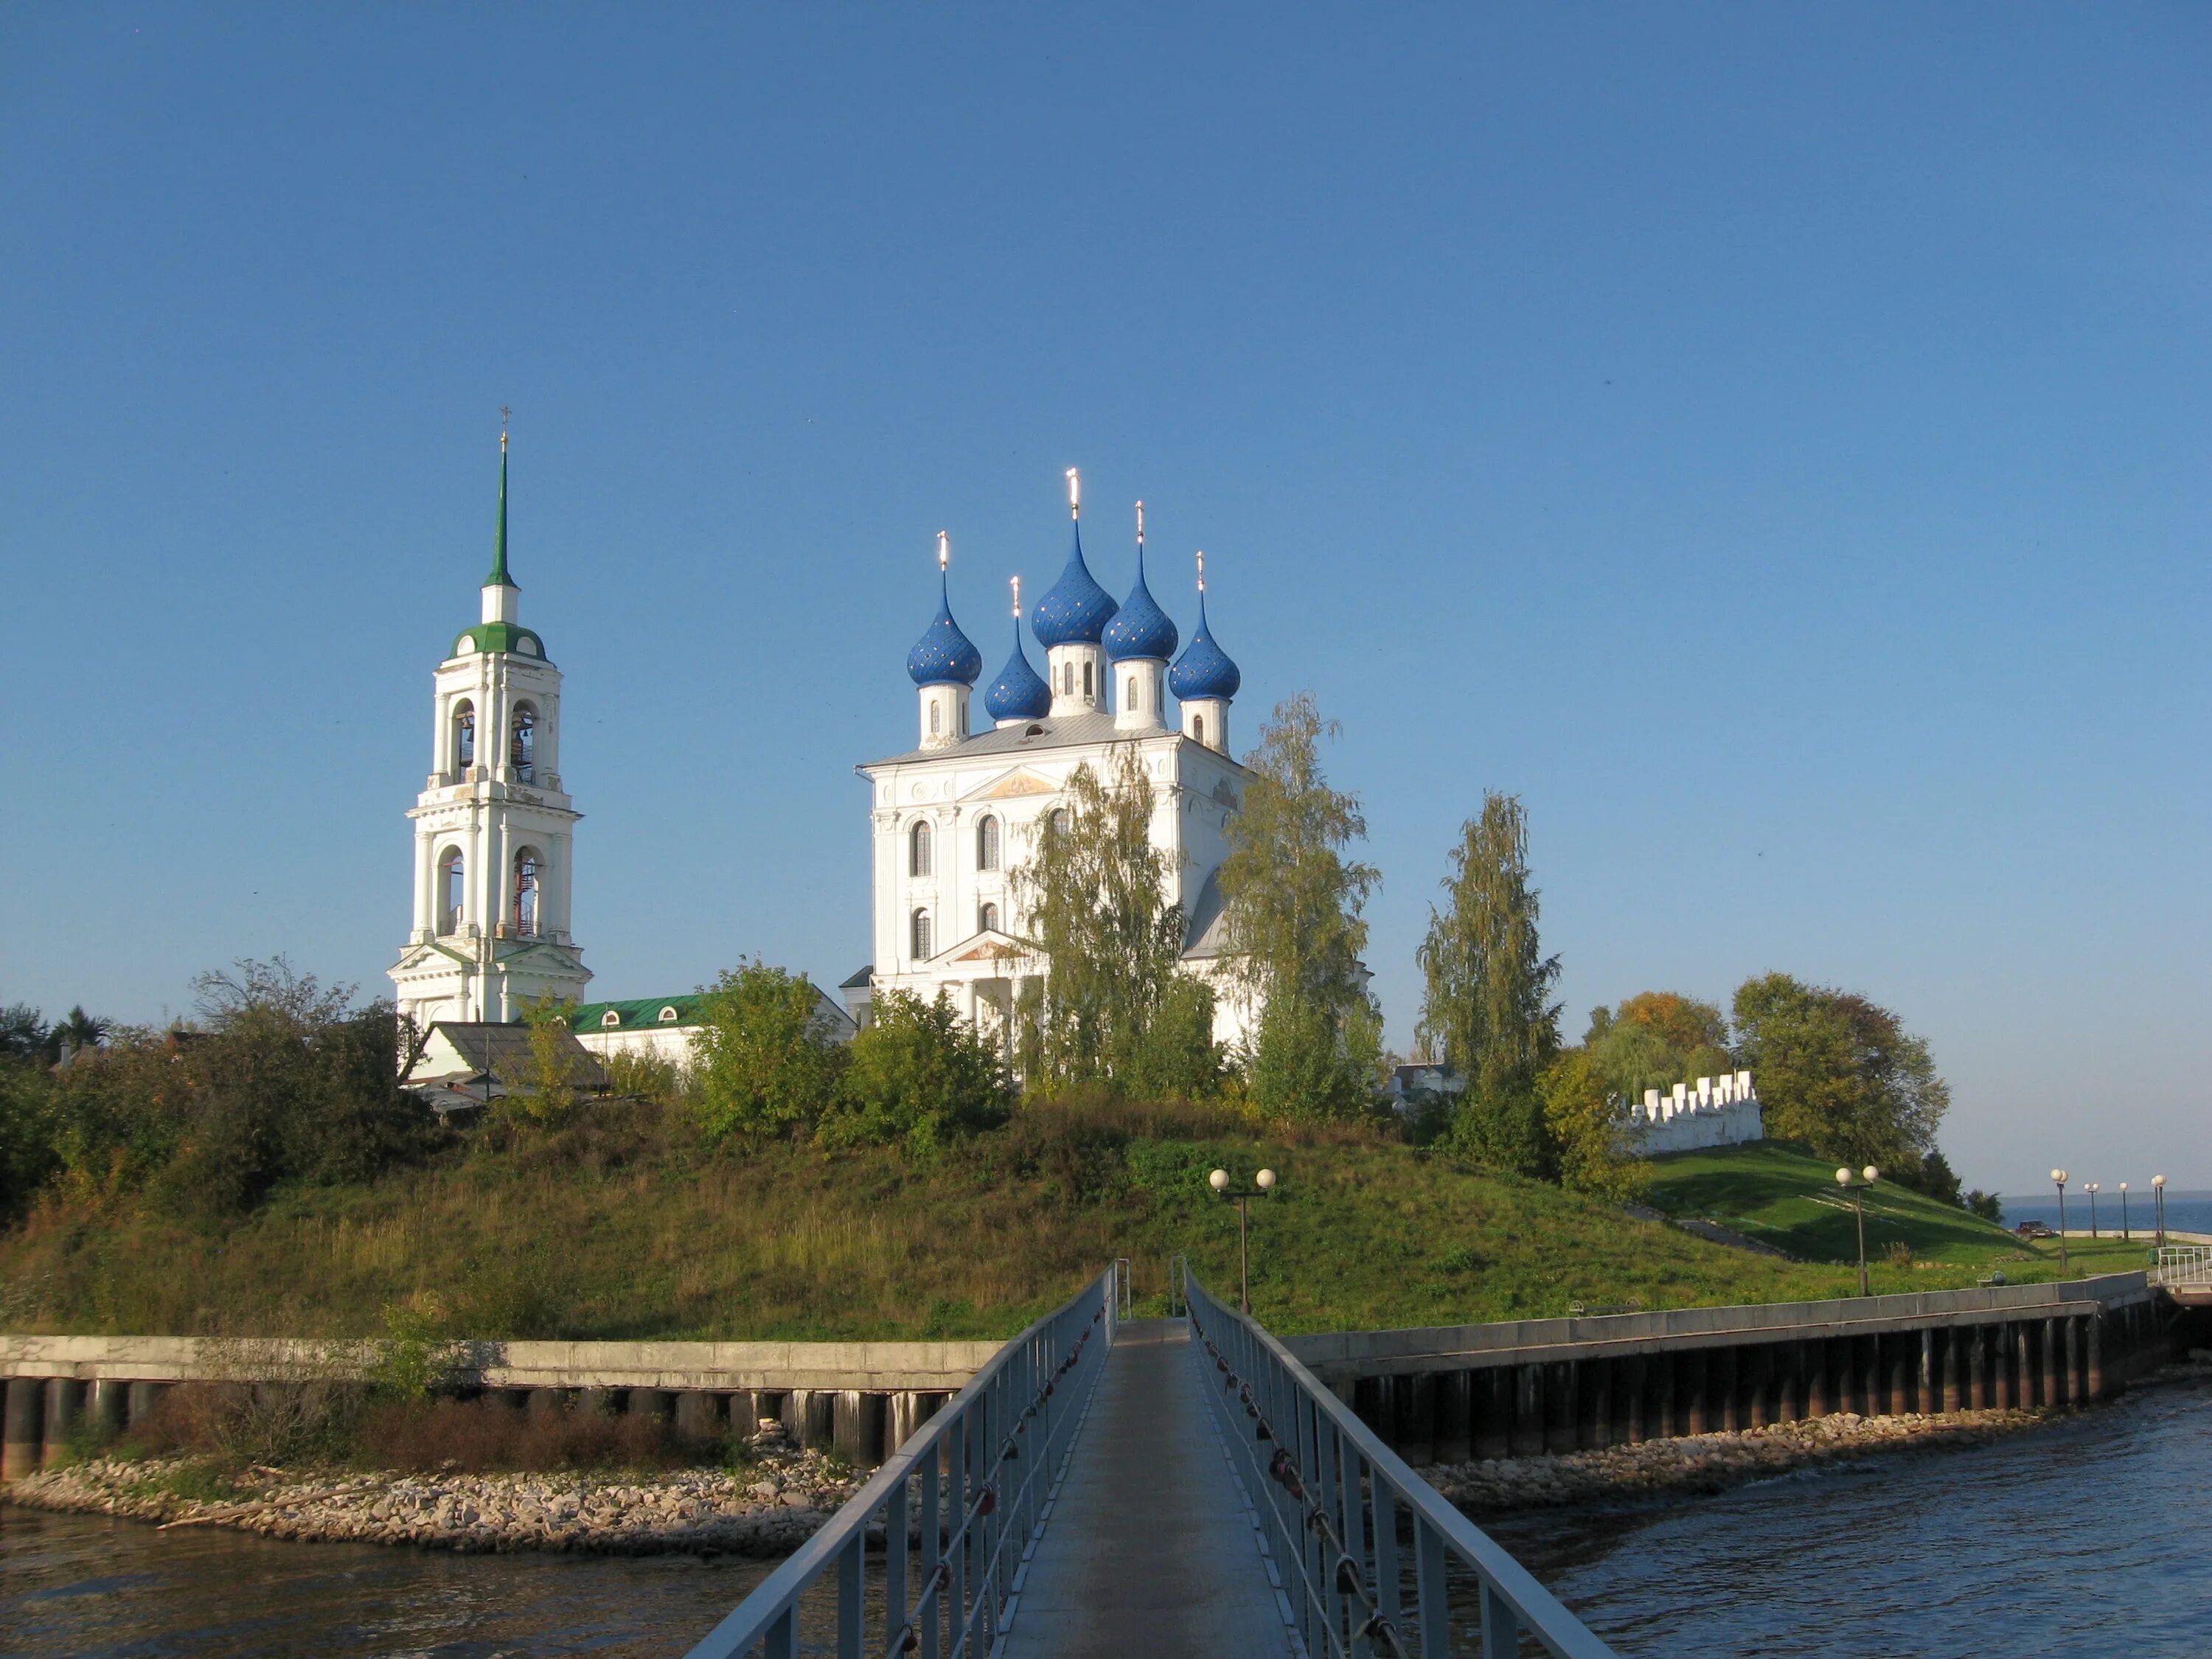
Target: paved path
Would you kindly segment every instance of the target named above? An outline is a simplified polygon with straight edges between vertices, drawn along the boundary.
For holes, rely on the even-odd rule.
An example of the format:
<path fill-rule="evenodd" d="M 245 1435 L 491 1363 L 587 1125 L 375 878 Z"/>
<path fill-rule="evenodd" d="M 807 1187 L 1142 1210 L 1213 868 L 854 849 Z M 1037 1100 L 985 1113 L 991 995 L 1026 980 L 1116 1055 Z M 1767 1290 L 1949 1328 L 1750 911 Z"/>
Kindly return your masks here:
<path fill-rule="evenodd" d="M 1252 1525 L 1213 1431 L 1188 1349 L 1188 1326 L 1182 1320 L 1144 1320 L 1122 1323 L 1048 1525 L 1032 1559 L 1005 1646 L 1006 1659 L 1206 1656 L 1208 1659 L 1286 1659 L 1288 1638 Z"/>

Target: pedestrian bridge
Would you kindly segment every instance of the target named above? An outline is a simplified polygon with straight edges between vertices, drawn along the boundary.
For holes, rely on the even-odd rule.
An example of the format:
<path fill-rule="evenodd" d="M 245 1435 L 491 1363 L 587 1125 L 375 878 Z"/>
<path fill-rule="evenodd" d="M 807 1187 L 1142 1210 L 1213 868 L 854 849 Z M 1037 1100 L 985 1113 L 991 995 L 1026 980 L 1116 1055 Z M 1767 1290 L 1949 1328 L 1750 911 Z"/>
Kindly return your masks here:
<path fill-rule="evenodd" d="M 1523 1569 L 1422 1480 L 1273 1337 L 1187 1276 L 1181 1318 L 1127 1320 L 1127 1274 L 1115 1269 L 1012 1342 L 893 1455 L 838 1515 L 692 1650 L 691 1659 L 796 1659 L 802 1652 L 848 1658 L 1016 1659 L 1196 1656 L 1270 1659 L 1518 1655 L 1523 1636 L 1551 1655 L 1598 1659 L 1610 1652 Z"/>

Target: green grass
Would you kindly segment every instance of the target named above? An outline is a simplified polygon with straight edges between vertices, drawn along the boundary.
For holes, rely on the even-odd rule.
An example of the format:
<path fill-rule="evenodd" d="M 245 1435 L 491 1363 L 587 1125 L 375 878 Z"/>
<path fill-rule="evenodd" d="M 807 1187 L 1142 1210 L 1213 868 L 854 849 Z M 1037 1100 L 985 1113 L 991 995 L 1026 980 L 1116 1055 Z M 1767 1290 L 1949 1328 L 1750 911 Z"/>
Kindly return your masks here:
<path fill-rule="evenodd" d="M 1709 1219 L 1809 1261 L 1856 1263 L 1853 1205 L 1834 1182 L 1833 1165 L 1789 1144 L 1764 1142 L 1747 1146 L 1666 1155 L 1654 1160 L 1656 1178 L 1648 1201 L 1674 1216 Z M 2061 1255 L 2056 1240 L 2024 1243 L 2006 1229 L 1893 1183 L 1879 1182 L 1863 1196 L 1869 1260 L 1880 1261 L 1901 1242 L 1926 1273 L 1949 1267 L 2002 1272 L 2014 1282 L 2039 1282 L 2061 1277 Z M 2112 1241 L 2069 1240 L 2067 1257 L 2072 1273 L 2125 1272 L 2144 1265 L 2145 1247 Z"/>
<path fill-rule="evenodd" d="M 1809 1159 L 1765 1148 L 1661 1161 L 1662 1202 L 1715 1217 L 1813 1260 L 1793 1264 L 1715 1244 L 1540 1183 L 1490 1177 L 1395 1142 L 1242 1130 L 1224 1115 L 1127 1115 L 1100 1108 L 1059 1129 L 1040 1121 L 957 1145 L 933 1166 L 915 1167 L 889 1149 L 836 1154 L 783 1144 L 746 1156 L 707 1149 L 673 1127 L 652 1123 L 477 1146 L 366 1187 L 291 1190 L 234 1224 L 195 1228 L 119 1202 L 94 1208 L 49 1206 L 0 1239 L 0 1297 L 13 1330 L 47 1332 L 346 1335 L 380 1334 L 386 1305 L 434 1293 L 460 1334 L 487 1337 L 790 1339 L 1006 1336 L 1056 1304 L 1113 1256 L 1130 1257 L 1140 1303 L 1160 1306 L 1170 1257 L 1184 1251 L 1217 1288 L 1234 1287 L 1237 1217 L 1205 1188 L 1205 1171 L 1221 1164 L 1243 1180 L 1265 1164 L 1282 1174 L 1277 1196 L 1252 1204 L 1253 1294 L 1258 1315 L 1282 1333 L 1561 1316 L 1576 1302 L 1650 1309 L 1855 1294 L 1856 1270 L 1831 1264 L 1850 1249 L 1806 1171 L 1830 1177 Z M 2014 1278 L 2048 1277 L 2007 1233 L 1885 1192 L 1869 1218 L 1872 1254 L 1893 1227 L 1943 1252 L 1922 1266 L 1875 1265 L 1876 1291 L 1967 1285 L 1996 1261 Z M 1110 1120 L 1135 1125 L 1137 1134 L 1097 1132 Z"/>

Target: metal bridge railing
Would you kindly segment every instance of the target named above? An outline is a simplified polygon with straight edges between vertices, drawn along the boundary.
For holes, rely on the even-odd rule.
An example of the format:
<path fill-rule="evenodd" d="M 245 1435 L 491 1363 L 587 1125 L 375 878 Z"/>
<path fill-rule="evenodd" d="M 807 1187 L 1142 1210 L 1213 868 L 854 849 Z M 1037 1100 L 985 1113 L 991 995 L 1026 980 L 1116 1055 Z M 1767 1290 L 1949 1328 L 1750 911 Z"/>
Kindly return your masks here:
<path fill-rule="evenodd" d="M 2163 1246 L 2158 1249 L 2156 1263 L 2149 1276 L 2149 1284 L 2170 1288 L 2181 1287 L 2212 1287 L 2212 1245 Z"/>
<path fill-rule="evenodd" d="M 1455 1650 L 1446 1579 L 1450 1566 L 1473 1579 L 1480 1599 L 1480 1653 L 1493 1659 L 1516 1655 L 1522 1632 L 1561 1659 L 1610 1659 L 1610 1650 L 1529 1573 L 1420 1478 L 1261 1326 L 1218 1303 L 1193 1273 L 1183 1279 L 1194 1340 L 1191 1347 L 1257 1516 L 1307 1655 L 1320 1659 L 1373 1655 L 1389 1659 L 1442 1659 Z"/>
<path fill-rule="evenodd" d="M 924 1659 L 974 1659 L 988 1654 L 1046 1515 L 1119 1322 L 1117 1302 L 1126 1276 L 1117 1265 L 1006 1346 L 957 1395 L 908 1438 L 830 1521 L 690 1651 L 690 1659 L 798 1659 L 803 1621 L 828 1627 L 808 1637 L 805 1650 L 848 1659 L 918 1653 Z M 878 1524 L 883 1556 L 879 1594 L 869 1594 L 867 1547 Z M 835 1571 L 834 1598 L 812 1593 Z"/>

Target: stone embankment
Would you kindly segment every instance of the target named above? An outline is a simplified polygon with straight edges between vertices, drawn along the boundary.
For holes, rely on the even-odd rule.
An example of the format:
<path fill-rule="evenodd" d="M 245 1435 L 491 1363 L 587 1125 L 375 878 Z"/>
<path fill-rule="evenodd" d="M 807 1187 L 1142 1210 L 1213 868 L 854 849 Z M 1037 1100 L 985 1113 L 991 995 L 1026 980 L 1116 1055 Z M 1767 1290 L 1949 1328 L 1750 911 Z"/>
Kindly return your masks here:
<path fill-rule="evenodd" d="M 1990 1409 L 1938 1415 L 1915 1413 L 1868 1418 L 1851 1412 L 1748 1430 L 1655 1440 L 1602 1449 L 1431 1466 L 1422 1473 L 1444 1497 L 1474 1515 L 1575 1504 L 1641 1492 L 1712 1492 L 1811 1465 L 1913 1446 L 1965 1445 L 2045 1422 L 2057 1413 L 2046 1409 Z"/>
<path fill-rule="evenodd" d="M 321 1473 L 254 1468 L 230 1481 L 235 1494 L 214 1499 L 182 1497 L 199 1467 L 189 1459 L 91 1460 L 17 1480 L 6 1489 L 6 1501 L 39 1509 L 112 1515 L 153 1522 L 166 1527 L 216 1524 L 286 1539 L 415 1545 L 469 1553 L 544 1551 L 612 1554 L 728 1553 L 774 1558 L 787 1554 L 820 1528 L 860 1483 L 822 1455 L 776 1440 L 755 1443 L 753 1464 L 738 1473 L 710 1469 L 555 1474 Z"/>

